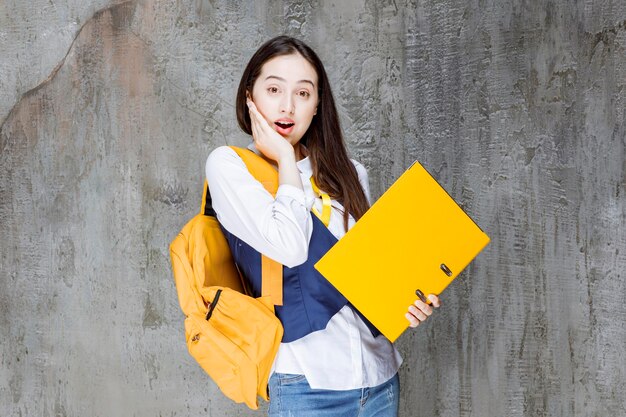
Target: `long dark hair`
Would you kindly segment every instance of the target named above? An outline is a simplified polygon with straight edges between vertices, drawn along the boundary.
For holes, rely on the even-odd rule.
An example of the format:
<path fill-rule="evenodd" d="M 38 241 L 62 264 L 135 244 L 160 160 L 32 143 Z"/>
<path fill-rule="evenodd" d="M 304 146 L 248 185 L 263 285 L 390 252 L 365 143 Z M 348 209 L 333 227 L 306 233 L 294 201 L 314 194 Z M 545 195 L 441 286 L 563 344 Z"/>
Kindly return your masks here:
<path fill-rule="evenodd" d="M 238 88 L 236 100 L 236 112 L 239 125 L 244 132 L 251 135 L 251 124 L 246 101 L 246 92 L 251 92 L 265 62 L 277 56 L 299 54 L 315 68 L 318 76 L 318 91 L 319 101 L 317 113 L 301 141 L 308 149 L 316 184 L 333 198 L 339 201 L 344 206 L 344 230 L 348 230 L 348 217 L 351 213 L 356 221 L 368 210 L 369 204 L 358 178 L 358 173 L 349 158 L 341 130 L 338 116 L 329 81 L 323 65 L 316 53 L 302 41 L 288 36 L 278 36 L 268 41 L 257 50 L 246 66 Z"/>

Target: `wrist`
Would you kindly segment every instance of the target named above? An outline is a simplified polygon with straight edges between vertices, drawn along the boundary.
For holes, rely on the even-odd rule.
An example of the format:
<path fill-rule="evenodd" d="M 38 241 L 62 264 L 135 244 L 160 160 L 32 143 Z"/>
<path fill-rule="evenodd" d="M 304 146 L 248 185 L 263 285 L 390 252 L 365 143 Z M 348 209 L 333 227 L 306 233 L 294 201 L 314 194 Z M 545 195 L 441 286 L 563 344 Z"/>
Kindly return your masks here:
<path fill-rule="evenodd" d="M 280 153 L 277 161 L 279 165 L 283 164 L 285 162 L 295 161 L 295 152 L 293 147 L 289 146 L 289 148 L 284 150 Z"/>

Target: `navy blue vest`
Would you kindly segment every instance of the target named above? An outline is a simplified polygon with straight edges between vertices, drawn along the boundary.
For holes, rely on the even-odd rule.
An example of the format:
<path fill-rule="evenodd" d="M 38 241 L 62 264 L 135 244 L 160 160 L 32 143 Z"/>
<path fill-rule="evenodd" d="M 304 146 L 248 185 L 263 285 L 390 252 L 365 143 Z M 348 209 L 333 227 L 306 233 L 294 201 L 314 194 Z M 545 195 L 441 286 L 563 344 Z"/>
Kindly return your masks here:
<path fill-rule="evenodd" d="M 275 306 L 276 315 L 282 323 L 284 328 L 283 343 L 292 342 L 313 332 L 324 329 L 331 318 L 342 308 L 349 303 L 343 295 L 314 268 L 314 264 L 337 242 L 336 238 L 312 212 L 313 230 L 308 251 L 308 258 L 306 262 L 293 268 L 283 267 L 283 306 Z M 220 225 L 226 237 L 234 259 L 243 274 L 250 283 L 254 298 L 261 296 L 261 254 Z M 350 305 L 361 318 L 375 337 L 381 333 L 355 308 Z"/>

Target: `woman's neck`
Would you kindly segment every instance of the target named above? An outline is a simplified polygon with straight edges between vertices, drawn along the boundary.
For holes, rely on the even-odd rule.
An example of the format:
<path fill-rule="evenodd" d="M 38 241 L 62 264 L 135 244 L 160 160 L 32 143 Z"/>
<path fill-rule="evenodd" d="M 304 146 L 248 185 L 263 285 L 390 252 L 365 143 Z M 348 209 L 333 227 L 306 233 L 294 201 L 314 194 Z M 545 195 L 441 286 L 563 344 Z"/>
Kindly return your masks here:
<path fill-rule="evenodd" d="M 300 143 L 297 143 L 294 147 L 296 161 L 300 161 L 308 156 L 308 151 L 304 145 Z"/>

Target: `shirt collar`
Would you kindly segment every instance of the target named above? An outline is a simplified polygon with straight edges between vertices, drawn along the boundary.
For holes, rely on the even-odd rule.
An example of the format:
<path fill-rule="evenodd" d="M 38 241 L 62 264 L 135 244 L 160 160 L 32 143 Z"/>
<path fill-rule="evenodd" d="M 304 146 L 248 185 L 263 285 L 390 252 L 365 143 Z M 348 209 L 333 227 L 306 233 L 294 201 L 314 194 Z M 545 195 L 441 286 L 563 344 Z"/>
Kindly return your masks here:
<path fill-rule="evenodd" d="M 312 174 L 312 168 L 310 159 L 308 156 L 297 162 L 297 166 L 301 174 L 305 174 L 309 178 Z M 262 156 L 262 154 L 256 147 L 253 142 L 246 147 L 257 155 Z M 271 165 L 278 166 L 273 160 Z"/>

